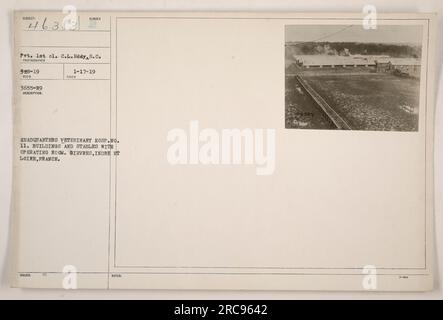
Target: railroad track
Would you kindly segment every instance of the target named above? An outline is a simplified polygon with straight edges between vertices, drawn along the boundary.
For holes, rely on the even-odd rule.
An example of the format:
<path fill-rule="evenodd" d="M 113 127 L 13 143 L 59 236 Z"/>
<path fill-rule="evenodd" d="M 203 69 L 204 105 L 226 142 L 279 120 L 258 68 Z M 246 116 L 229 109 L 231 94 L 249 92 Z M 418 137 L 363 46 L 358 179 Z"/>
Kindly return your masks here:
<path fill-rule="evenodd" d="M 300 75 L 295 75 L 295 77 L 300 84 L 309 94 L 317 104 L 323 111 L 331 121 L 337 129 L 346 130 L 352 130 L 352 129 L 348 122 L 335 111 L 321 96 L 321 95 L 316 92 Z"/>

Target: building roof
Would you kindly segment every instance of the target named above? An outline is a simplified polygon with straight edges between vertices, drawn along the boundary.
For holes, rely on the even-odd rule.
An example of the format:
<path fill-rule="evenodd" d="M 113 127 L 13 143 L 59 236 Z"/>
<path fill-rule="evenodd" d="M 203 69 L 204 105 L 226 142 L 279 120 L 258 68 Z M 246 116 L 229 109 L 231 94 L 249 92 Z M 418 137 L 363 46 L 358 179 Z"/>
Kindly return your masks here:
<path fill-rule="evenodd" d="M 386 55 L 352 55 L 348 56 L 330 55 L 296 55 L 294 57 L 296 61 L 303 63 L 304 66 L 327 65 L 372 65 L 376 63 L 391 63 L 394 65 L 419 65 L 421 64 L 419 59 L 411 58 L 396 58 L 390 57 Z"/>
<path fill-rule="evenodd" d="M 356 58 L 353 56 L 326 55 L 325 55 L 299 55 L 295 56 L 296 61 L 302 62 L 304 66 L 319 65 L 348 65 L 361 64 L 359 65 L 371 64 L 371 62 L 361 58 Z"/>

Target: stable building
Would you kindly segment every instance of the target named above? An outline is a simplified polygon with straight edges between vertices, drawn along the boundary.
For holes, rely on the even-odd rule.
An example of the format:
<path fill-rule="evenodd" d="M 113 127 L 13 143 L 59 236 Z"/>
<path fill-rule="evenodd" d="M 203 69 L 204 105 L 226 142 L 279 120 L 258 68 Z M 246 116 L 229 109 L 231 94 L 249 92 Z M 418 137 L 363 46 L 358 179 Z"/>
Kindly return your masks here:
<path fill-rule="evenodd" d="M 363 58 L 350 56 L 328 55 L 300 55 L 294 57 L 297 65 L 307 68 L 319 68 L 328 67 L 332 68 L 337 67 L 367 67 L 375 63 Z"/>
<path fill-rule="evenodd" d="M 377 72 L 386 72 L 399 73 L 397 74 L 402 75 L 419 78 L 420 77 L 421 67 L 421 63 L 419 59 L 413 58 L 387 58 L 389 59 L 376 60 L 376 68 Z"/>

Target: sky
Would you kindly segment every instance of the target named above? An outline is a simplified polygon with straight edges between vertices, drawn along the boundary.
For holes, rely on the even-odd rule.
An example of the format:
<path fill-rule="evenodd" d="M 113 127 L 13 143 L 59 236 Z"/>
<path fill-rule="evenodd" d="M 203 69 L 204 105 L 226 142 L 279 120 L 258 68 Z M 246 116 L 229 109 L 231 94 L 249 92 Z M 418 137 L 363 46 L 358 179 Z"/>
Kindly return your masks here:
<path fill-rule="evenodd" d="M 285 31 L 285 41 L 304 42 L 318 41 L 333 42 L 355 42 L 396 43 L 421 44 L 422 34 L 422 26 L 417 25 L 413 26 L 409 25 L 377 25 L 377 29 L 365 30 L 361 24 L 356 25 L 300 25 L 286 26 Z"/>

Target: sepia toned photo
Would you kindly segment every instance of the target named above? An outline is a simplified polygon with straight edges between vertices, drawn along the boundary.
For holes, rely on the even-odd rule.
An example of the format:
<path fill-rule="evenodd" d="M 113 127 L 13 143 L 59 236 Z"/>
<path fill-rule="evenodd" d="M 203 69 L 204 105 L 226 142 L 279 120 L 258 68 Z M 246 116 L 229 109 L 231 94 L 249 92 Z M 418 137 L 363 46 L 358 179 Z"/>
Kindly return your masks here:
<path fill-rule="evenodd" d="M 413 292 L 433 290 L 438 277 L 435 248 L 434 199 L 434 130 L 438 65 L 436 61 L 437 17 L 435 13 L 382 13 L 365 16 L 360 9 L 354 13 L 327 12 L 319 13 L 297 12 L 139 11 L 77 11 L 74 18 L 60 10 L 19 10 L 10 13 L 9 58 L 7 77 L 10 85 L 9 103 L 12 126 L 8 162 L 11 170 L 8 184 L 10 223 L 0 234 L 10 235 L 4 280 L 17 292 L 44 289 L 60 292 L 103 290 L 193 291 L 268 292 L 277 294 L 320 291 L 367 292 Z M 377 24 L 377 29 L 364 30 L 365 20 Z M 176 316 L 189 314 L 184 307 L 174 311 Z M 286 109 L 282 100 L 286 90 Z"/>
<path fill-rule="evenodd" d="M 290 129 L 327 129 L 383 131 L 418 131 L 420 87 L 422 27 L 410 25 L 380 25 L 375 29 L 364 29 L 362 25 L 286 25 L 285 30 L 285 128 Z"/>

